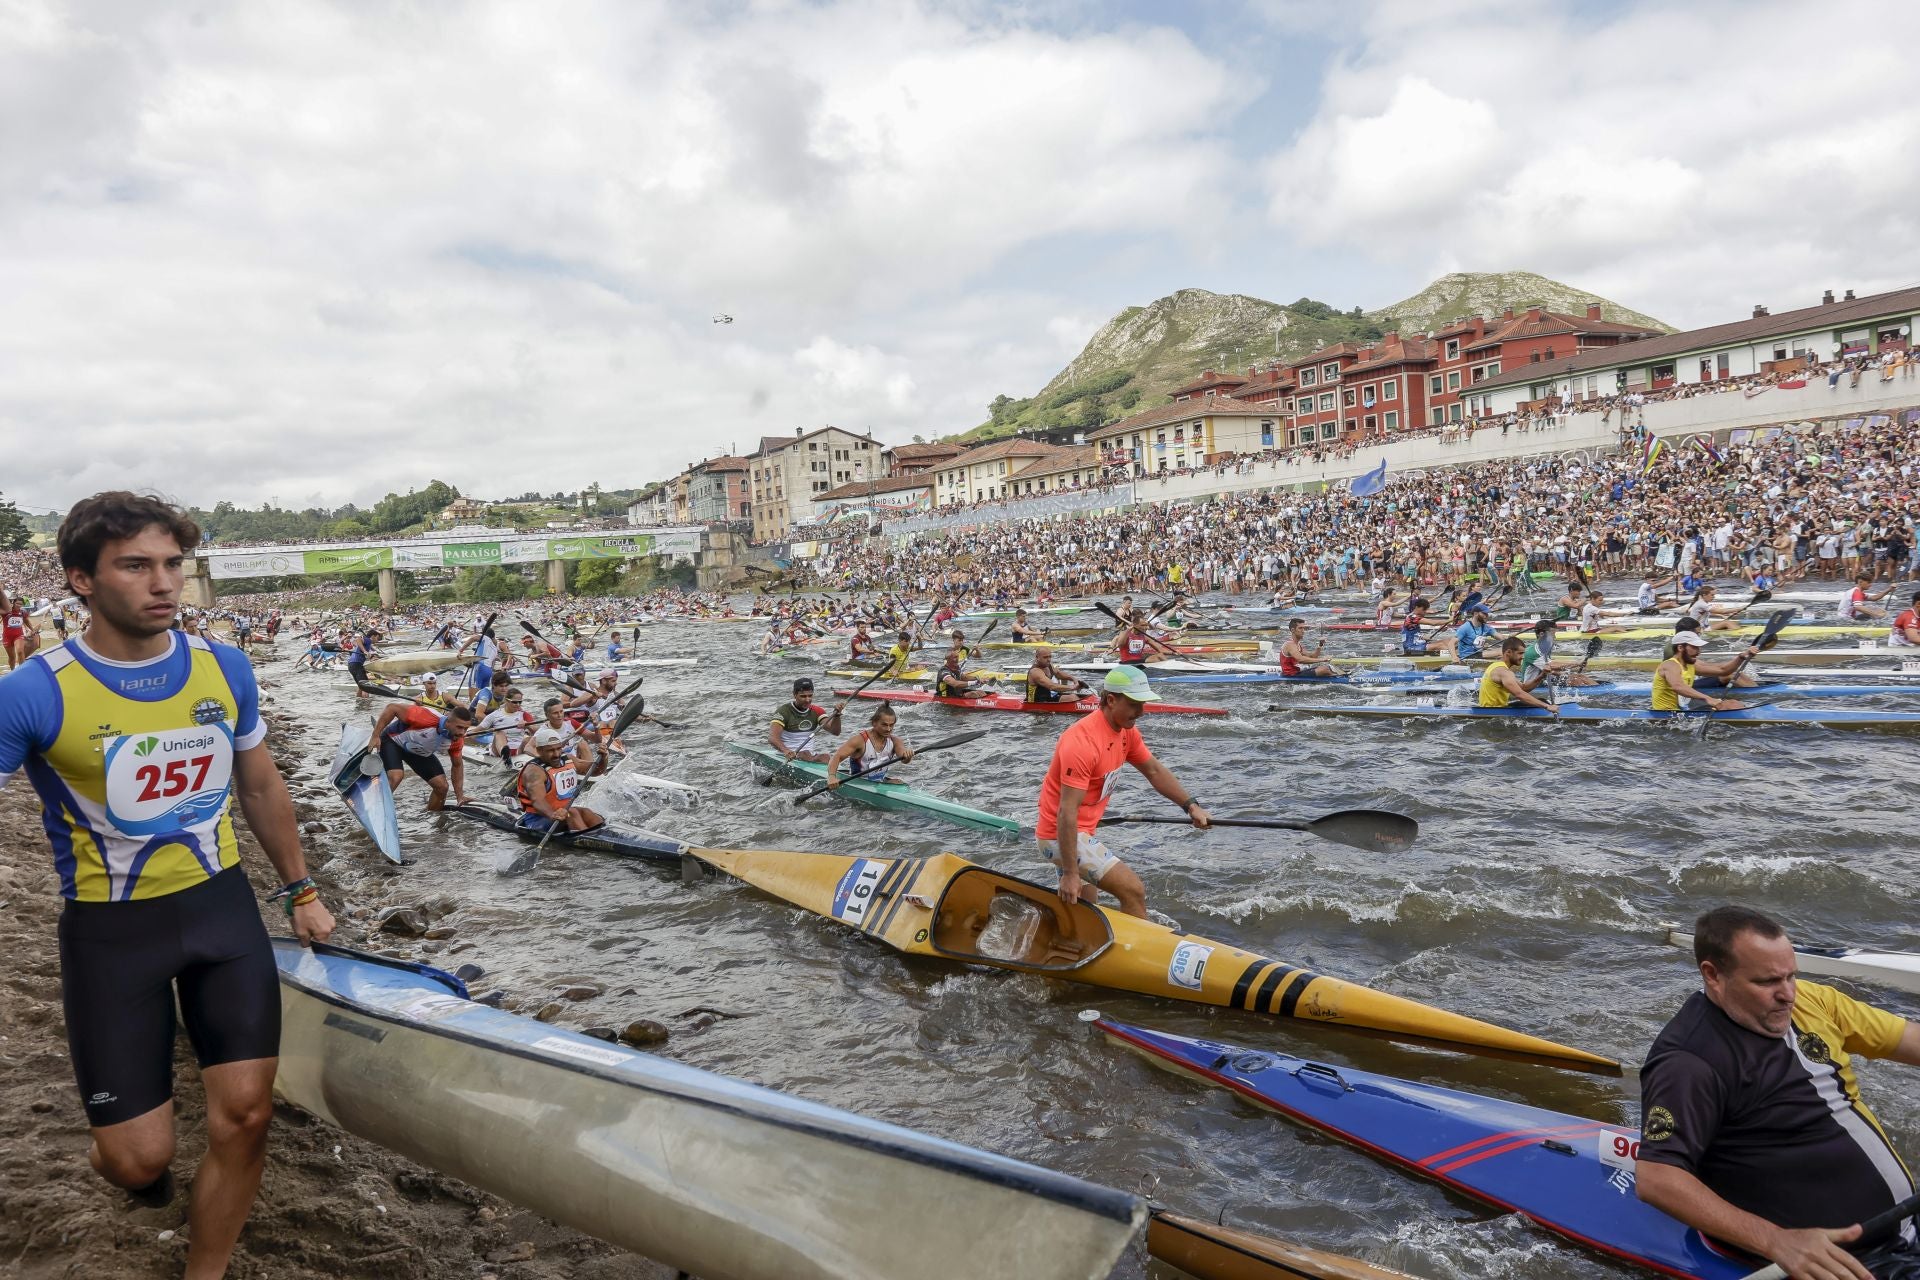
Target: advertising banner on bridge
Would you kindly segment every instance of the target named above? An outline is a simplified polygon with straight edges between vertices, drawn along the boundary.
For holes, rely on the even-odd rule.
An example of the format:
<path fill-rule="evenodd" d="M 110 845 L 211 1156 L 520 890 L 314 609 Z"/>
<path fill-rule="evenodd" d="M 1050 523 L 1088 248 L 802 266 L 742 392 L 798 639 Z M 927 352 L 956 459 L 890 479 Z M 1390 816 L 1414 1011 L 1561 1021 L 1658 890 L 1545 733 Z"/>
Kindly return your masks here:
<path fill-rule="evenodd" d="M 232 579 L 301 574 L 305 572 L 303 555 L 299 552 L 279 553 L 251 553 L 232 555 L 202 555 L 208 562 L 210 576 L 215 579 Z"/>
<path fill-rule="evenodd" d="M 622 533 L 547 539 L 547 558 L 558 560 L 620 559 L 656 554 L 693 555 L 699 551 L 701 536 L 698 531 L 682 531 L 660 534 L 636 533 L 626 534 Z"/>
<path fill-rule="evenodd" d="M 502 544 L 494 541 L 480 542 L 445 543 L 440 549 L 442 566 L 447 567 L 490 566 L 502 564 Z"/>
<path fill-rule="evenodd" d="M 378 571 L 393 567 L 393 549 L 389 547 L 361 547 L 307 551 L 302 553 L 303 573 L 316 575 Z"/>

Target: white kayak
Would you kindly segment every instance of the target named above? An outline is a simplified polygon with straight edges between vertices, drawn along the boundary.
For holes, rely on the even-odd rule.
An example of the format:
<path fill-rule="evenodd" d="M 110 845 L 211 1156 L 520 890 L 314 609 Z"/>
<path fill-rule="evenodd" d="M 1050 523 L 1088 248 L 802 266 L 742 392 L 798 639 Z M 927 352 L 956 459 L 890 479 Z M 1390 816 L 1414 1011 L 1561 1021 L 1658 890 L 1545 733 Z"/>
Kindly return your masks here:
<path fill-rule="evenodd" d="M 378 674 L 420 674 L 437 672 L 464 665 L 472 665 L 476 660 L 471 653 L 461 656 L 453 649 L 424 649 L 375 654 L 366 664 L 367 671 Z"/>
<path fill-rule="evenodd" d="M 1278 668 L 1271 664 L 1256 664 L 1225 662 L 1204 662 L 1185 659 L 1161 659 L 1146 664 L 1149 676 L 1158 673 L 1182 674 L 1227 673 L 1243 674 L 1278 672 Z M 1061 670 L 1104 673 L 1124 664 L 1112 661 L 1075 661 L 1055 663 Z"/>
<path fill-rule="evenodd" d="M 1825 977 L 1838 977 L 1877 983 L 1913 993 L 1920 993 L 1920 953 L 1876 950 L 1856 947 L 1821 947 L 1796 943 L 1794 947 L 1800 972 Z M 1678 929 L 1668 929 L 1666 939 L 1670 944 L 1691 951 L 1694 941 L 1693 935 Z"/>
<path fill-rule="evenodd" d="M 999 1276 L 1038 1280 L 1102 1280 L 1139 1229 L 1147 1209 L 1140 1198 L 1031 1165 L 700 1070 L 472 1002 L 458 977 L 358 951 L 275 940 L 284 1015 L 276 1089 L 285 1100 L 368 1140 L 574 1228 L 708 1280 L 936 1280 Z"/>

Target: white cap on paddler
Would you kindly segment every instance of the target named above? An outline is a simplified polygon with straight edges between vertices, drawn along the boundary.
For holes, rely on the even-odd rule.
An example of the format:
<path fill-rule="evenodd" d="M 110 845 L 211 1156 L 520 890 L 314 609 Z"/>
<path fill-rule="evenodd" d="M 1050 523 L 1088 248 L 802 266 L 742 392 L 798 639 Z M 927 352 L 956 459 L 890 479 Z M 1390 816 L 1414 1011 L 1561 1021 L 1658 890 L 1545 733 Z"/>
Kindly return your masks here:
<path fill-rule="evenodd" d="M 532 734 L 532 744 L 536 749 L 544 747 L 561 745 L 564 740 L 560 732 L 550 727 L 541 727 Z"/>
<path fill-rule="evenodd" d="M 1101 685 L 1105 691 L 1118 693 L 1138 703 L 1149 703 L 1159 701 L 1160 697 L 1151 687 L 1145 673 L 1136 667 L 1122 665 L 1109 670 Z"/>

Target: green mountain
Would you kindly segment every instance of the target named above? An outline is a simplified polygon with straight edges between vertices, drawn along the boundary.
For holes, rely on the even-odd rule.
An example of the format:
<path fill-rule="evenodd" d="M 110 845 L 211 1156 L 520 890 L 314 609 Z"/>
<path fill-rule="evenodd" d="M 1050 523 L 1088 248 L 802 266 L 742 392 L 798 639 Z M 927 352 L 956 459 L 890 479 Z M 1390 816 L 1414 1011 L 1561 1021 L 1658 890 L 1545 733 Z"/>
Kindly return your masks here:
<path fill-rule="evenodd" d="M 1032 431 L 1085 431 L 1164 402 L 1171 391 L 1209 370 L 1244 373 L 1250 366 L 1295 359 L 1341 341 L 1365 342 L 1391 331 L 1422 334 L 1453 318 L 1479 313 L 1493 318 L 1509 308 L 1540 306 L 1581 315 L 1588 304 L 1600 304 L 1604 318 L 1665 329 L 1669 327 L 1610 301 L 1531 273 L 1456 273 L 1442 277 L 1408 299 L 1376 311 L 1341 310 L 1306 297 L 1285 305 L 1243 295 L 1221 295 L 1199 289 L 1184 289 L 1145 306 L 1124 309 L 1096 333 L 1083 350 L 1040 391 L 1022 400 L 1002 394 L 989 406 L 990 420 L 954 438 L 971 444 Z"/>

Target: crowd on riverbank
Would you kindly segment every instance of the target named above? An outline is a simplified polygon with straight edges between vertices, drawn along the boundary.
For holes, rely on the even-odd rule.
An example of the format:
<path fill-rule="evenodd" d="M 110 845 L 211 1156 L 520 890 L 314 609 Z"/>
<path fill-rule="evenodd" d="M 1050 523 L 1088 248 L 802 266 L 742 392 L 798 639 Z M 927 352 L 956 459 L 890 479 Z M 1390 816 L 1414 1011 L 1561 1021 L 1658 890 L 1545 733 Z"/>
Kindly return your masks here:
<path fill-rule="evenodd" d="M 1176 585 L 1231 593 L 1344 585 L 1376 576 L 1421 582 L 1521 560 L 1536 570 L 1581 563 L 1611 574 L 1685 572 L 1699 565 L 1723 572 L 1834 579 L 1860 572 L 1890 581 L 1920 576 L 1916 466 L 1920 414 L 1813 429 L 1764 431 L 1724 450 L 1704 441 L 1677 444 L 1630 439 L 1612 454 L 1572 453 L 1475 464 L 1392 478 L 1381 494 L 1248 492 L 1197 503 L 1143 504 L 1115 514 L 1056 520 L 1020 520 L 924 534 L 903 541 L 867 537 L 834 546 L 810 564 L 807 584 L 830 590 L 893 588 L 967 593 L 1003 587 L 1012 574 L 1036 593 L 1064 596 Z"/>

